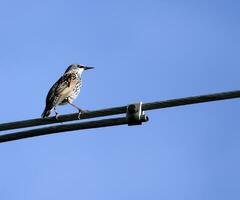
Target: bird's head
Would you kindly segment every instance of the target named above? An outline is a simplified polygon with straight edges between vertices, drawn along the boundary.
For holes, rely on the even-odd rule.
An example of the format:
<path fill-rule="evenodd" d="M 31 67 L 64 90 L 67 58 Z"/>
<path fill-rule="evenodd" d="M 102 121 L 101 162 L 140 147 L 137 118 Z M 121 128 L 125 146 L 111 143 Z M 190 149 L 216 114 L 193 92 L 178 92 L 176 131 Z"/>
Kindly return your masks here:
<path fill-rule="evenodd" d="M 81 75 L 83 71 L 91 69 L 94 69 L 94 67 L 91 67 L 78 64 L 71 64 L 67 69 L 65 72 L 66 73 L 72 72 L 77 73 L 80 75 Z"/>

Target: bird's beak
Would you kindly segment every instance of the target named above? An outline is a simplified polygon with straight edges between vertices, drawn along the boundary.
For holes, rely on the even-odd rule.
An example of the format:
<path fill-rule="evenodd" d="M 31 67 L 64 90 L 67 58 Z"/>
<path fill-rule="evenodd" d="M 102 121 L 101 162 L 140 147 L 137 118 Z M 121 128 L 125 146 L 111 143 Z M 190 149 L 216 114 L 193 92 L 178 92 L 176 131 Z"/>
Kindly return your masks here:
<path fill-rule="evenodd" d="M 85 66 L 84 69 L 85 70 L 94 69 L 94 67 Z"/>

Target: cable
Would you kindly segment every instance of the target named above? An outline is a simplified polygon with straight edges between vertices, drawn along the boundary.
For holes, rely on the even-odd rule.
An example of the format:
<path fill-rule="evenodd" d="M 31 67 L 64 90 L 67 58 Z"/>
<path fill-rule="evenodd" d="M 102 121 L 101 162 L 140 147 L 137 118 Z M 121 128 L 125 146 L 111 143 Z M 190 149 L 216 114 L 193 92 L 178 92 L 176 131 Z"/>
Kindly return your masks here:
<path fill-rule="evenodd" d="M 94 121 L 78 123 L 63 125 L 53 126 L 42 128 L 13 133 L 2 135 L 0 135 L 0 143 L 12 141 L 21 139 L 26 138 L 39 136 L 49 134 L 64 132 L 69 131 L 79 130 L 97 128 L 112 126 L 117 126 L 127 124 L 129 123 L 128 118 L 124 117 L 120 117 L 122 118 L 116 118 L 106 119 Z M 143 115 L 140 119 L 140 122 L 144 122 L 149 121 L 147 117 Z"/>
<path fill-rule="evenodd" d="M 142 105 L 142 109 L 145 110 L 163 109 L 164 108 L 180 106 L 207 102 L 223 100 L 236 98 L 240 98 L 240 91 L 238 90 L 239 91 L 234 91 L 218 93 L 198 96 L 194 96 L 185 98 L 174 99 L 170 100 L 152 102 L 150 103 L 146 103 Z M 43 125 L 58 123 L 71 121 L 78 120 L 78 112 L 77 113 L 65 115 L 59 116 L 58 120 L 54 117 L 46 118 L 42 119 L 42 118 L 13 122 L 8 123 L 0 124 L 0 131 L 9 130 L 13 129 L 24 128 Z M 83 119 L 87 119 L 106 116 L 121 114 L 126 113 L 127 106 L 122 106 L 120 107 L 116 107 L 98 110 L 87 112 L 82 114 L 81 116 L 81 120 Z"/>

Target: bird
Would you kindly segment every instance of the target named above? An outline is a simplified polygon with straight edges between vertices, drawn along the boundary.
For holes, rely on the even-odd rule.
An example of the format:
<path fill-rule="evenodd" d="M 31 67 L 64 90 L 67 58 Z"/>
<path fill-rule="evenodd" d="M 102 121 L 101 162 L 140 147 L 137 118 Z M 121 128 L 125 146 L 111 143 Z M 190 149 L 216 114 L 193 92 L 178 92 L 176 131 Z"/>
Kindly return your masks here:
<path fill-rule="evenodd" d="M 94 69 L 94 67 L 86 66 L 79 64 L 71 64 L 66 70 L 65 72 L 59 79 L 51 88 L 48 93 L 46 99 L 46 103 L 45 108 L 41 116 L 43 118 L 49 117 L 52 111 L 54 111 L 56 119 L 58 119 L 59 115 L 59 114 L 56 110 L 56 106 L 60 105 L 64 105 L 68 104 L 72 106 L 78 110 L 78 116 L 79 120 L 80 118 L 81 113 L 85 111 L 81 109 L 77 106 L 73 104 L 73 102 L 78 96 L 79 95 L 82 84 L 82 73 L 87 70 Z"/>

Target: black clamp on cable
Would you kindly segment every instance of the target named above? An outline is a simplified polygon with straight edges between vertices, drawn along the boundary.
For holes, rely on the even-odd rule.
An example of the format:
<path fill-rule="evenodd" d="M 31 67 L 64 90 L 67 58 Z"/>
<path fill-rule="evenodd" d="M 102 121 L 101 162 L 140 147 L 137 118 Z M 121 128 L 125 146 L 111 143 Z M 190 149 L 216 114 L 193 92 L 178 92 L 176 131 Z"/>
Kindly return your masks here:
<path fill-rule="evenodd" d="M 128 125 L 130 126 L 137 125 L 141 125 L 143 121 L 144 122 L 147 122 L 149 120 L 148 116 L 145 115 L 143 110 L 142 109 L 142 102 L 139 103 L 131 104 L 127 106 L 127 113 Z"/>

